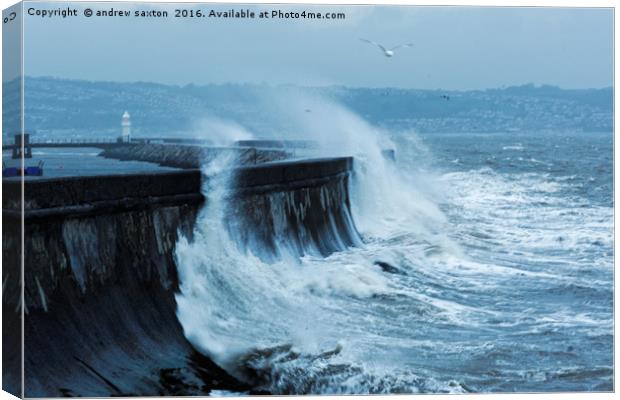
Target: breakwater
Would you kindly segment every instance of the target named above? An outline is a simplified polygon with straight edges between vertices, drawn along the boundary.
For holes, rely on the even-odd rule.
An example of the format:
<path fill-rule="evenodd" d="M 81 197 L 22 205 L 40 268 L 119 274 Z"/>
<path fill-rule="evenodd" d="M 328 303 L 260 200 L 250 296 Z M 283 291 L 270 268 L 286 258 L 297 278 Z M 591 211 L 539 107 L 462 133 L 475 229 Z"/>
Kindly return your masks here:
<path fill-rule="evenodd" d="M 211 147 L 183 144 L 133 143 L 105 148 L 100 155 L 103 157 L 121 160 L 128 160 L 152 162 L 165 166 L 180 168 L 198 168 L 218 156 L 224 154 L 228 154 L 235 158 L 239 165 L 255 165 L 267 162 L 283 160 L 290 158 L 290 153 L 282 149 L 258 149 L 254 147 Z"/>
<path fill-rule="evenodd" d="M 96 396 L 127 395 L 204 395 L 215 389 L 251 391 L 249 386 L 229 375 L 206 357 L 197 352 L 185 337 L 176 315 L 175 296 L 179 283 L 173 250 L 180 234 L 190 240 L 202 204 L 210 198 L 201 190 L 206 178 L 198 169 L 159 173 L 35 180 L 25 182 L 24 225 L 25 281 L 24 286 L 25 395 L 33 397 L 75 395 Z M 283 239 L 296 253 L 316 252 L 325 254 L 359 242 L 349 211 L 348 184 L 352 158 L 314 160 L 276 162 L 234 169 L 235 183 L 231 190 L 232 213 L 245 232 L 243 243 L 247 251 L 257 251 Z M 19 228 L 21 183 L 4 181 L 3 216 L 8 223 L 3 235 L 3 259 L 5 264 L 3 301 L 4 321 L 17 326 L 20 316 L 19 251 Z M 19 378 L 5 372 L 5 386 L 18 393 Z M 17 347 L 4 353 L 19 360 L 21 350 Z"/>

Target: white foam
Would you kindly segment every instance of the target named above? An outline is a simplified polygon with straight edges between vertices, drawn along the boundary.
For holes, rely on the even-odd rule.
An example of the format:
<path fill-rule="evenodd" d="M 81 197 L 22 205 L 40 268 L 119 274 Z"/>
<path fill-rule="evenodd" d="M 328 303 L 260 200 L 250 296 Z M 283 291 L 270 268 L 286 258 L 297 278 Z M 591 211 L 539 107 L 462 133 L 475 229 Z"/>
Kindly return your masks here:
<path fill-rule="evenodd" d="M 547 174 L 500 175 L 490 168 L 438 174 L 425 161 L 429 153 L 414 135 L 401 146 L 403 160 L 393 164 L 380 151 L 394 145 L 387 132 L 370 125 L 346 109 L 328 100 L 302 97 L 277 104 L 283 117 L 300 128 L 300 138 L 320 139 L 323 145 L 313 154 L 322 156 L 355 155 L 355 169 L 350 188 L 354 221 L 365 239 L 364 245 L 322 258 L 311 254 L 295 260 L 285 257 L 268 264 L 249 252 L 241 252 L 224 223 L 227 216 L 226 191 L 230 181 L 224 173 L 230 160 L 220 159 L 202 169 L 210 178 L 203 187 L 208 200 L 197 221 L 193 242 L 181 237 L 175 251 L 182 291 L 177 295 L 178 315 L 188 340 L 222 367 L 242 379 L 239 365 L 251 355 L 254 368 L 265 368 L 265 388 L 276 393 L 306 389 L 314 393 L 366 393 L 372 391 L 463 391 L 455 381 L 437 381 L 412 373 L 406 350 L 423 343 L 430 348 L 441 349 L 442 344 L 416 331 L 446 325 L 466 329 L 482 329 L 495 318 L 494 328 L 522 325 L 529 311 L 506 312 L 507 304 L 470 302 L 470 296 L 509 290 L 513 285 L 534 286 L 545 284 L 549 287 L 574 284 L 580 275 L 567 273 L 584 266 L 576 256 L 586 257 L 588 249 L 598 244 L 610 247 L 613 241 L 610 207 L 580 207 L 584 200 L 574 199 L 574 208 L 559 194 L 572 180 L 554 179 Z M 546 320 L 532 317 L 536 330 L 560 323 L 592 326 L 600 318 L 586 314 L 574 316 L 559 313 Z M 296 203 L 284 194 L 274 194 L 274 204 L 284 204 L 301 221 L 311 204 Z M 341 201 L 321 191 L 320 208 L 329 209 L 332 201 Z M 284 232 L 287 221 L 274 215 L 276 232 Z M 535 265 L 561 265 L 561 269 L 549 270 L 521 264 L 523 260 Z M 612 268 L 608 259 L 591 262 L 591 268 Z M 376 261 L 394 266 L 396 271 L 383 271 Z M 602 282 L 593 280 L 584 284 L 596 286 Z M 312 113 L 298 111 L 311 107 Z"/>

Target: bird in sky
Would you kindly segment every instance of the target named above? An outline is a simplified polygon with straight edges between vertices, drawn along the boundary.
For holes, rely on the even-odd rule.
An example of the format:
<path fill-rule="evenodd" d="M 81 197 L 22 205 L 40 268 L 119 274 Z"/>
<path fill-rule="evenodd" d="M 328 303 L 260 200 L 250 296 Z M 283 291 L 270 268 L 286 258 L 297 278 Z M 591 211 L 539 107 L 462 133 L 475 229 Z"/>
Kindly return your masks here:
<path fill-rule="evenodd" d="M 360 38 L 361 41 L 372 44 L 379 47 L 383 52 L 385 56 L 389 58 L 394 56 L 394 51 L 399 48 L 404 47 L 413 47 L 413 43 L 409 43 L 398 45 L 389 49 L 380 44 L 366 39 Z"/>

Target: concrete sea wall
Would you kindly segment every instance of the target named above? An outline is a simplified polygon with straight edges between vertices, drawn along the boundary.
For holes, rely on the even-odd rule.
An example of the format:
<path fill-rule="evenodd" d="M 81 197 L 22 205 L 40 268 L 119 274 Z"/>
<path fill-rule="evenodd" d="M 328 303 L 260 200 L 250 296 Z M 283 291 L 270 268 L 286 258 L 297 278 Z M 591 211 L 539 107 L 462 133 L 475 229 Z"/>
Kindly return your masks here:
<path fill-rule="evenodd" d="M 100 156 L 122 160 L 132 160 L 152 162 L 157 163 L 163 166 L 182 168 L 198 168 L 222 153 L 229 154 L 237 160 L 238 164 L 245 165 L 254 165 L 272 161 L 285 160 L 291 156 L 287 151 L 278 149 L 259 149 L 251 147 L 209 147 L 192 145 L 174 144 L 136 143 L 106 148 Z"/>
<path fill-rule="evenodd" d="M 198 212 L 208 198 L 200 192 L 203 178 L 197 169 L 163 173 L 33 180 L 25 182 L 24 225 L 25 282 L 24 335 L 25 395 L 52 397 L 70 395 L 98 396 L 123 395 L 204 395 L 215 389 L 251 391 L 243 382 L 239 382 L 195 350 L 185 338 L 176 316 L 175 294 L 179 285 L 173 252 L 179 233 L 191 239 Z M 236 183 L 231 193 L 232 204 L 247 235 L 239 243 L 254 249 L 269 249 L 277 241 L 286 243 L 298 253 L 315 251 L 324 254 L 358 243 L 357 234 L 349 213 L 348 180 L 353 161 L 349 158 L 269 163 L 235 170 Z M 3 216 L 8 224 L 3 237 L 3 262 L 15 265 L 19 263 L 20 182 L 4 181 Z M 2 281 L 8 289 L 3 295 L 4 322 L 18 323 L 20 314 L 19 275 L 13 276 L 16 268 L 7 268 Z M 10 349 L 4 352 L 18 358 L 19 348 Z"/>

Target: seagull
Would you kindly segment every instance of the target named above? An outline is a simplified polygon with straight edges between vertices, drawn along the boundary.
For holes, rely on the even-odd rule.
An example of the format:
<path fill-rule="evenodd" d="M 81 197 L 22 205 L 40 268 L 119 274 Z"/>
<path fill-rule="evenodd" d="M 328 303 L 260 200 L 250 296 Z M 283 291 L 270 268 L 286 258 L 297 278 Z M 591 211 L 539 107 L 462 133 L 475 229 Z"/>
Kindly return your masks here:
<path fill-rule="evenodd" d="M 374 45 L 379 47 L 383 52 L 385 56 L 389 58 L 394 56 L 394 50 L 395 50 L 402 47 L 413 47 L 413 43 L 410 43 L 398 45 L 389 49 L 387 49 L 382 45 L 380 44 L 366 39 L 360 38 L 360 40 Z"/>

